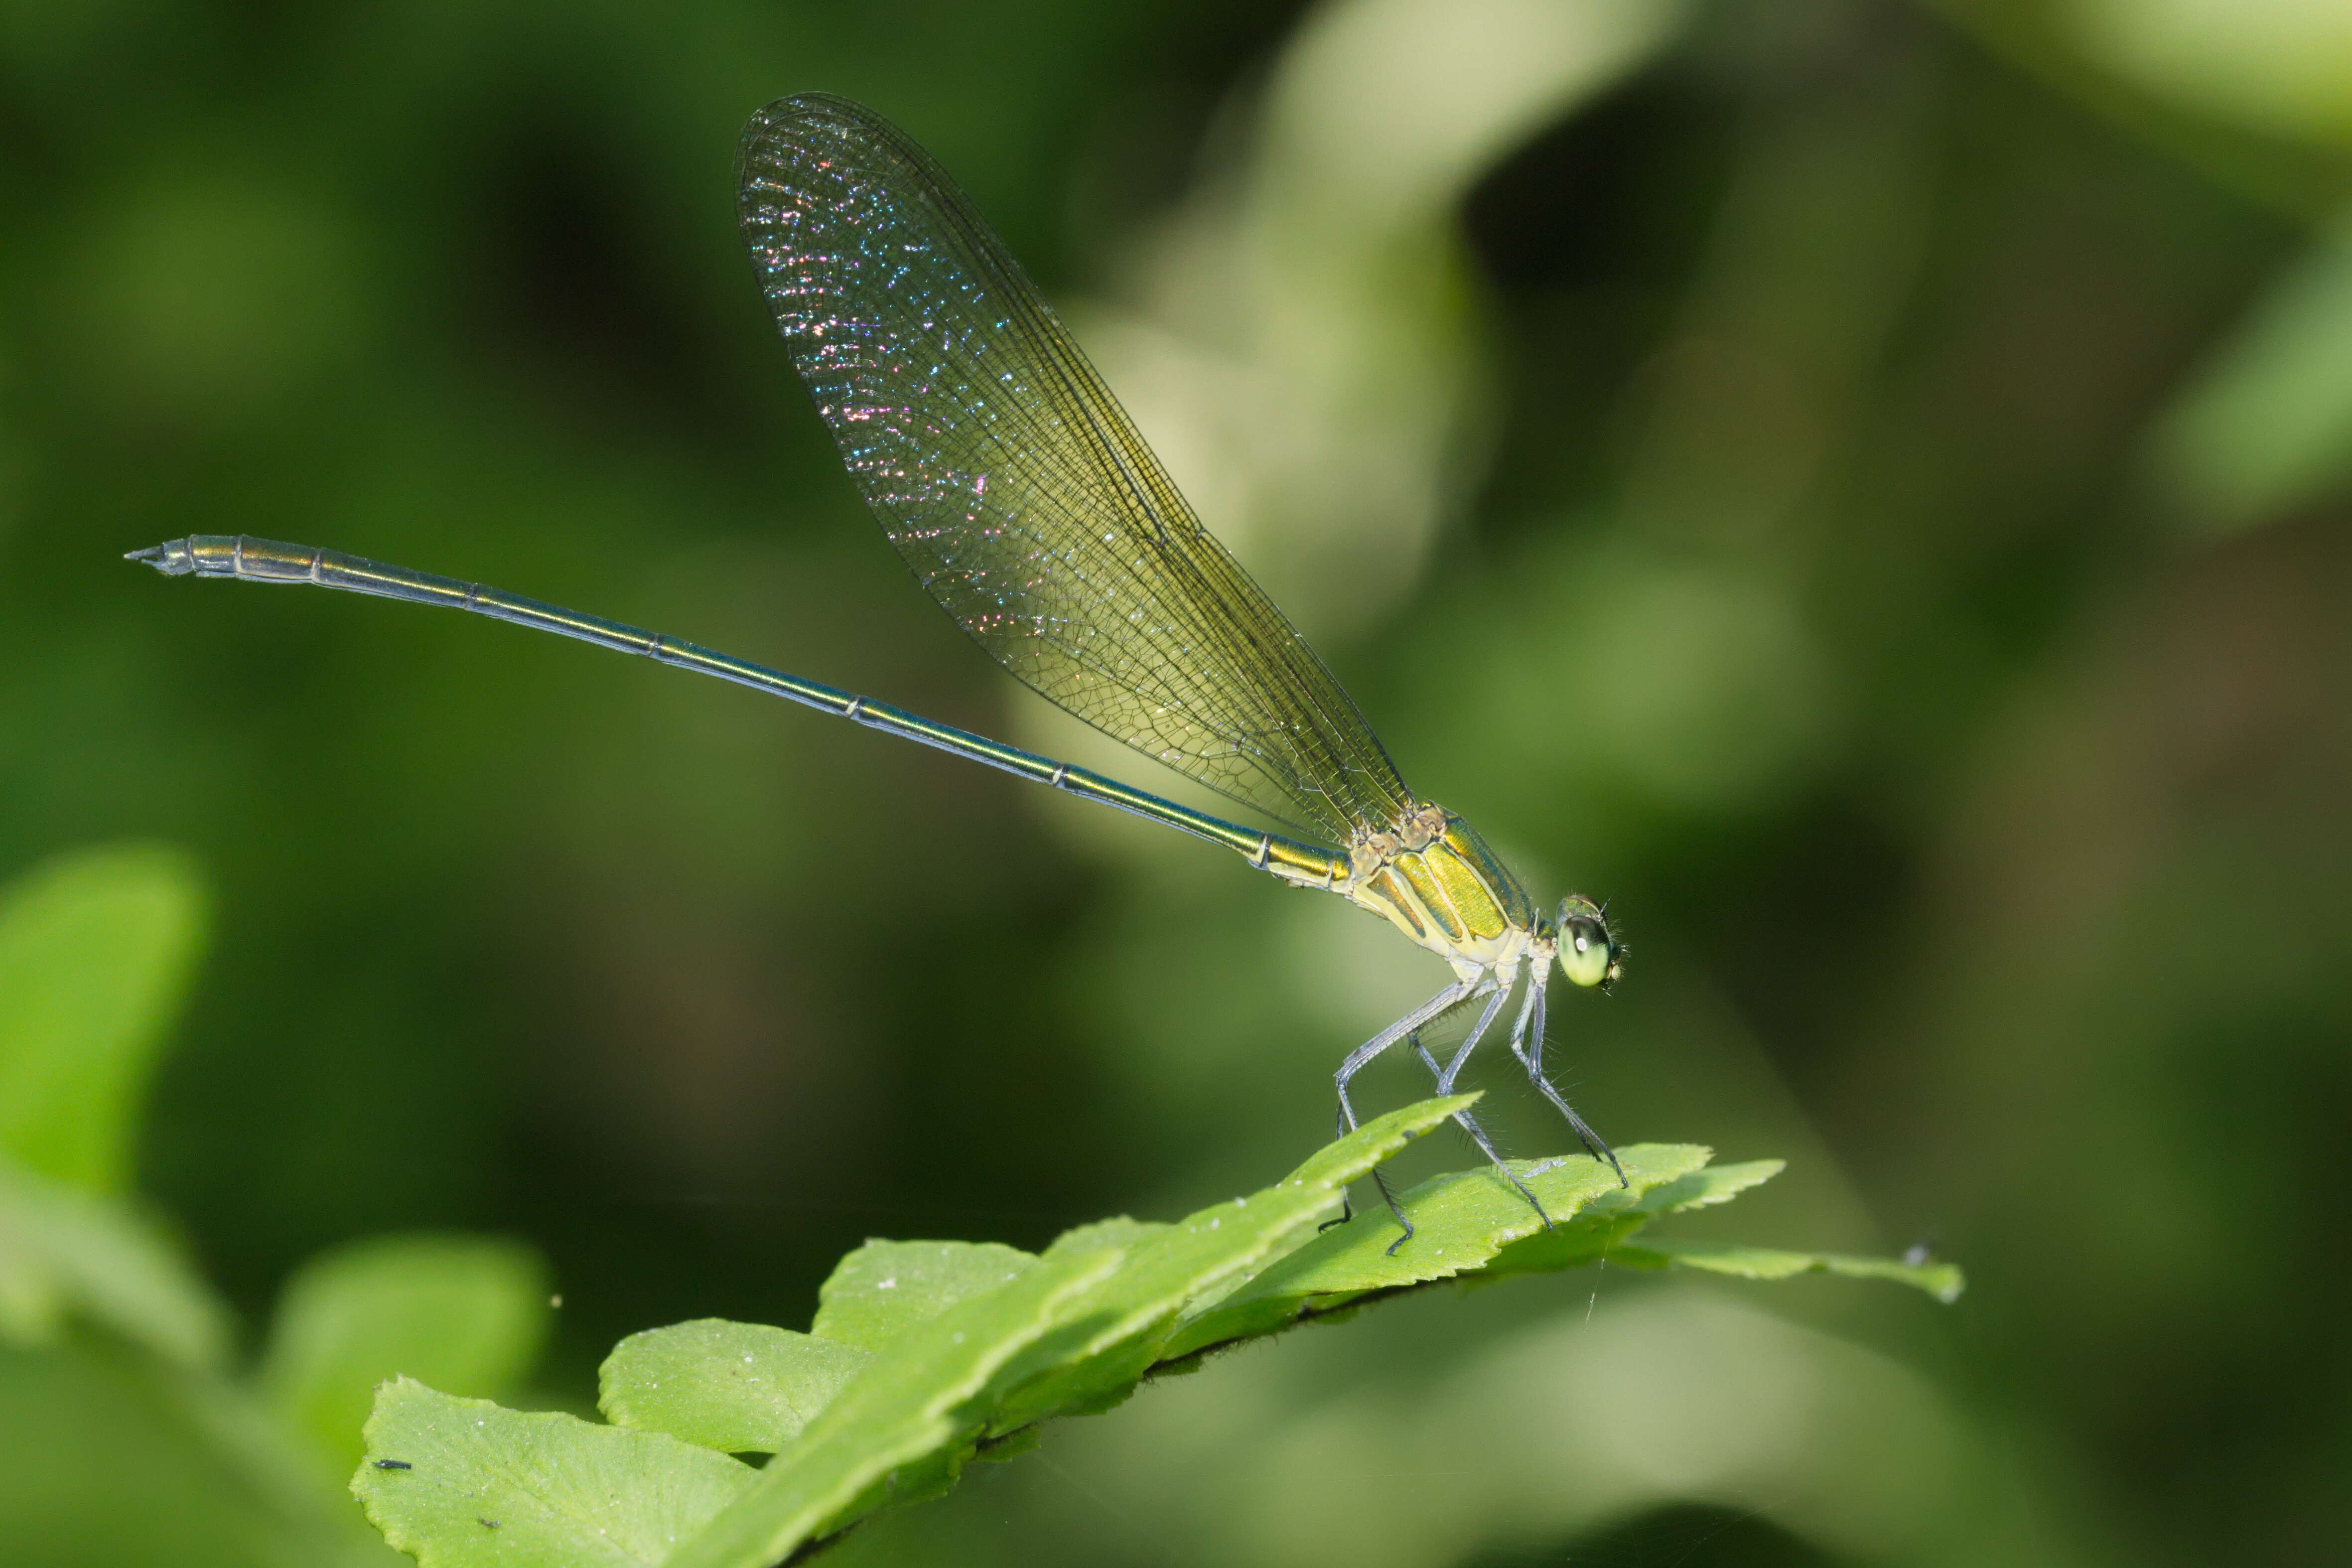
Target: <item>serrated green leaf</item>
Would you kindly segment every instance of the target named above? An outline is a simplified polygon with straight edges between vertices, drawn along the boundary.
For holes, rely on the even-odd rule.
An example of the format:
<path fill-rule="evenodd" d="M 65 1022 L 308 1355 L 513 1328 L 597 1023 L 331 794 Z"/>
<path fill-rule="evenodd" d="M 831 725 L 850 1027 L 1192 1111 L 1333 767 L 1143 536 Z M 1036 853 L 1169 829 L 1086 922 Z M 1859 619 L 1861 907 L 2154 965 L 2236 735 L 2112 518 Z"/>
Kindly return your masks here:
<path fill-rule="evenodd" d="M 761 1475 L 737 1460 L 663 1434 L 603 1426 L 560 1413 L 519 1413 L 482 1400 L 457 1398 L 402 1377 L 381 1389 L 366 1427 L 366 1458 L 352 1481 L 352 1490 L 387 1541 L 427 1568 L 655 1568 L 750 1489 Z"/>
<path fill-rule="evenodd" d="M 994 1243 L 872 1240 L 845 1257 L 820 1289 L 820 1304 L 810 1330 L 814 1335 L 865 1350 L 880 1350 L 914 1326 L 933 1318 L 965 1299 L 997 1289 L 1036 1260 L 1031 1253 Z"/>
<path fill-rule="evenodd" d="M 51 860 L 0 890 L 0 1152 L 31 1172 L 94 1190 L 115 1191 L 125 1185 L 139 1102 L 201 943 L 206 901 L 200 875 L 185 854 L 163 847 L 132 845 L 80 851 Z"/>
<path fill-rule="evenodd" d="M 1368 1209 L 1298 1247 L 1182 1326 L 1163 1352 L 1175 1357 L 1231 1339 L 1274 1331 L 1310 1310 L 1327 1310 L 1354 1297 L 1486 1270 L 1501 1260 L 1512 1270 L 1564 1267 L 1594 1257 L 1649 1217 L 1636 1207 L 1645 1194 L 1685 1177 L 1703 1165 L 1710 1152 L 1697 1145 L 1644 1145 L 1619 1151 L 1628 1186 L 1604 1163 L 1583 1156 L 1511 1164 L 1552 1215 L 1555 1228 L 1548 1232 L 1521 1193 L 1492 1167 L 1438 1175 L 1411 1190 L 1400 1199 L 1416 1231 L 1390 1255 L 1399 1232 L 1386 1209 Z M 1505 1260 L 1514 1243 L 1525 1250 Z"/>
<path fill-rule="evenodd" d="M 928 1493 L 951 1479 L 963 1455 L 986 1426 L 993 1381 L 1020 1352 L 1063 1324 L 1068 1306 L 1117 1268 L 1122 1254 L 1110 1250 L 1039 1260 L 985 1294 L 966 1298 L 939 1316 L 912 1325 L 844 1389 L 760 1475 L 758 1484 L 677 1552 L 669 1568 L 768 1568 L 807 1542 L 839 1529 L 881 1503 Z"/>
<path fill-rule="evenodd" d="M 1127 1216 L 1117 1216 L 1076 1227 L 1058 1236 L 1045 1253 L 1048 1257 L 1076 1252 L 1091 1251 L 1112 1247 L 1128 1247 L 1143 1239 L 1170 1228 L 1165 1223 L 1139 1221 Z"/>
<path fill-rule="evenodd" d="M 1894 1259 L 1717 1244 L 1645 1239 L 1639 1247 L 1613 1256 L 1634 1267 L 1675 1267 L 1693 1268 L 1756 1280 L 1780 1280 L 1818 1270 L 1850 1278 L 1890 1280 L 1916 1287 L 1948 1304 L 1957 1300 L 1965 1289 L 1965 1276 L 1957 1265 L 1937 1261 L 1915 1263 Z"/>
<path fill-rule="evenodd" d="M 995 1415 L 993 1429 L 1005 1432 L 1059 1414 L 1097 1411 L 1125 1398 L 1157 1359 L 1186 1308 L 1225 1292 L 1244 1275 L 1296 1241 L 1328 1209 L 1340 1188 L 1367 1173 L 1409 1141 L 1476 1101 L 1475 1094 L 1423 1101 L 1387 1114 L 1325 1147 L 1281 1184 L 1199 1212 L 1178 1224 L 1139 1229 L 1120 1267 L 1082 1300 L 1073 1302 L 1068 1326 L 1029 1349 L 1009 1380 L 1011 1391 Z"/>
<path fill-rule="evenodd" d="M 411 1236 L 372 1238 L 320 1255 L 299 1268 L 286 1287 L 262 1357 L 258 1383 L 270 1405 L 342 1468 L 356 1460 L 376 1385 L 402 1374 L 453 1394 L 496 1398 L 507 1393 L 528 1373 L 545 1339 L 549 1316 L 547 1270 L 536 1252 L 521 1243 L 482 1237 Z"/>
<path fill-rule="evenodd" d="M 680 1542 L 667 1568 L 763 1568 L 837 1533 L 882 1505 L 921 1500 L 949 1487 L 974 1457 L 1007 1458 L 1033 1443 L 1045 1418 L 1107 1407 L 1148 1374 L 1198 1363 L 1192 1352 L 1251 1333 L 1277 1330 L 1308 1311 L 1337 1320 L 1388 1292 L 1440 1279 L 1484 1279 L 1608 1258 L 1647 1268 L 1684 1266 L 1769 1279 L 1812 1269 L 1897 1279 L 1951 1300 L 1958 1271 L 1950 1266 L 1629 1238 L 1661 1216 L 1725 1202 L 1779 1173 L 1779 1162 L 1708 1168 L 1699 1146 L 1643 1144 L 1622 1152 L 1625 1185 L 1604 1164 L 1581 1157 L 1514 1164 L 1557 1224 L 1546 1229 L 1515 1185 L 1490 1167 L 1433 1178 L 1403 1196 L 1418 1228 L 1392 1258 L 1393 1221 L 1381 1210 L 1296 1245 L 1336 1193 L 1419 1132 L 1476 1098 L 1433 1100 L 1388 1115 L 1315 1154 L 1285 1182 L 1169 1226 L 1121 1218 L 1075 1228 L 1042 1255 L 965 1243 L 867 1243 L 828 1282 L 823 1317 L 841 1334 L 871 1336 L 876 1351 L 778 1329 L 708 1321 L 636 1336 L 616 1350 L 604 1373 L 604 1404 L 621 1428 L 597 1428 L 564 1417 L 522 1416 L 403 1383 L 381 1399 L 373 1454 L 415 1465 L 382 1439 L 388 1435 L 432 1452 L 445 1472 L 440 1493 L 407 1484 L 414 1472 L 362 1470 L 354 1486 L 395 1543 L 450 1568 L 478 1562 L 639 1561 L 648 1543 Z M 677 1492 L 662 1451 L 597 1449 L 599 1436 L 684 1441 L 703 1456 L 779 1446 L 773 1460 L 691 1531 L 709 1494 L 632 1520 L 637 1555 L 581 1557 L 558 1525 L 576 1537 L 613 1518 L 586 1501 L 599 1486 L 619 1510 L 633 1489 Z M 484 1536 L 468 1535 L 464 1504 L 521 1496 L 535 1523 L 502 1559 L 504 1520 L 472 1516 Z"/>
<path fill-rule="evenodd" d="M 600 1370 L 600 1409 L 614 1425 L 664 1432 L 703 1447 L 729 1453 L 774 1453 L 789 1443 L 872 1358 L 872 1352 L 826 1339 L 775 1327 L 706 1319 L 637 1333 L 622 1341 Z"/>
<path fill-rule="evenodd" d="M 1780 1174 L 1785 1168 L 1786 1161 L 1772 1159 L 1718 1166 L 1706 1166 L 1644 1192 L 1633 1207 L 1642 1214 L 1654 1216 L 1689 1211 L 1726 1203 Z"/>
<path fill-rule="evenodd" d="M 1045 1427 L 1041 1425 L 1033 1425 L 989 1440 L 976 1448 L 971 1456 L 975 1462 L 996 1463 L 1007 1462 L 1039 1447 L 1043 1440 Z"/>
<path fill-rule="evenodd" d="M 127 1205 L 10 1167 L 0 1160 L 0 1338 L 30 1344 L 49 1341 L 71 1320 L 97 1324 L 175 1363 L 196 1368 L 216 1367 L 226 1357 L 230 1333 L 226 1310 L 172 1242 Z"/>

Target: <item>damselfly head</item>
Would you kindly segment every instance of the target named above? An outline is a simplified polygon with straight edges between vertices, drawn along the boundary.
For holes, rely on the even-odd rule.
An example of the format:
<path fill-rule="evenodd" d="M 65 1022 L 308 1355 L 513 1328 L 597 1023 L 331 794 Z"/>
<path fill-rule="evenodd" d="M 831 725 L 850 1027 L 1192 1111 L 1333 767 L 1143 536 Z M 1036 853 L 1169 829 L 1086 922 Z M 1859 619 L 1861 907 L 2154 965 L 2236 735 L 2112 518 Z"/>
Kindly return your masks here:
<path fill-rule="evenodd" d="M 1609 933 L 1604 909 L 1581 897 L 1572 895 L 1562 900 L 1558 916 L 1558 960 L 1570 983 L 1584 988 L 1612 984 L 1622 976 L 1622 952 Z"/>

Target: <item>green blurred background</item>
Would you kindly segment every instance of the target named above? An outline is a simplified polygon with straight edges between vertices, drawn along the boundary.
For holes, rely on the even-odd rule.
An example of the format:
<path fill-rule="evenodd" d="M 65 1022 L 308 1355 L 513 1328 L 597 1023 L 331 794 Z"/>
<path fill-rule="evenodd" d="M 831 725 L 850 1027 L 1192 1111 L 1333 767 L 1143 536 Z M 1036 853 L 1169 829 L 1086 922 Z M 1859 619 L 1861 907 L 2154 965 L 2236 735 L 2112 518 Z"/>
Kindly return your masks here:
<path fill-rule="evenodd" d="M 493 1234 L 519 1300 L 560 1291 L 546 1352 L 510 1401 L 583 1410 L 620 1334 L 698 1315 L 801 1324 L 834 1258 L 868 1235 L 1041 1241 L 1111 1212 L 1165 1216 L 1273 1178 L 1327 1136 L 1339 1056 L 1443 976 L 1374 922 L 1171 835 L 716 684 L 467 618 L 311 594 L 160 581 L 120 552 L 197 531 L 317 542 L 615 616 L 1166 786 L 1012 686 L 925 601 L 866 521 L 765 317 L 732 223 L 732 139 L 759 102 L 819 87 L 879 108 L 954 170 L 1057 301 L 1198 506 L 1332 661 L 1418 789 L 1472 817 L 1539 893 L 1608 897 L 1633 949 L 1624 986 L 1554 1009 L 1555 1066 L 1602 1131 L 1793 1161 L 1736 1227 L 1757 1242 L 1896 1251 L 1924 1239 L 1970 1271 L 1958 1307 L 1820 1279 L 1766 1291 L 1583 1275 L 1428 1300 L 1226 1359 L 856 1538 L 845 1563 L 2336 1563 L 2352 1558 L 2348 1213 L 2331 1161 L 2352 1110 L 2352 7 L 2281 0 L 1340 0 L 1334 4 L 239 4 L 0 5 L 0 877 L 121 839 L 171 844 L 193 974 L 118 1181 L 173 1227 L 238 1324 L 218 1377 L 257 1356 L 290 1272 L 327 1248 L 394 1231 Z M 15 1564 L 317 1563 L 236 1485 L 223 1421 L 95 1327 L 0 1352 L 0 1555 Z M 1489 1061 L 1491 1118 L 1516 1152 L 1567 1146 L 1538 1101 Z"/>

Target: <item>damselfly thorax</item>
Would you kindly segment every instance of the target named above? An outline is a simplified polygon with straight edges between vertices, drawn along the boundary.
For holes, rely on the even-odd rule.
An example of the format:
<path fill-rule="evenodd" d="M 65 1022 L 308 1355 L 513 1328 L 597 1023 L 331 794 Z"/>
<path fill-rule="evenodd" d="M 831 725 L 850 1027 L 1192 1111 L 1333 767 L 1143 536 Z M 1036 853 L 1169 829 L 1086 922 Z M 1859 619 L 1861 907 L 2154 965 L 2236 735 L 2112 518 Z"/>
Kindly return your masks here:
<path fill-rule="evenodd" d="M 1433 803 L 1426 803 L 1390 828 L 1360 830 L 1349 845 L 1349 872 L 1342 890 L 1351 902 L 1389 921 L 1412 942 L 1444 957 L 1462 978 L 1517 964 L 1544 923 L 1525 889 L 1477 833 L 1462 818 Z"/>

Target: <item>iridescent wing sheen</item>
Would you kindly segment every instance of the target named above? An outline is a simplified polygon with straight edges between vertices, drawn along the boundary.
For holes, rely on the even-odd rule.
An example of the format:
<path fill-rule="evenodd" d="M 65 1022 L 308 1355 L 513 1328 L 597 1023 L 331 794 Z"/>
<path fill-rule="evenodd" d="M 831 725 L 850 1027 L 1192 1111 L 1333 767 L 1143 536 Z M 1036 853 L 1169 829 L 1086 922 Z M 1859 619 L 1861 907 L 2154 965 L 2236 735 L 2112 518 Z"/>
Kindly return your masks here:
<path fill-rule="evenodd" d="M 887 121 L 841 98 L 813 94 L 780 100 L 754 115 L 742 138 L 738 176 L 741 222 L 772 313 L 852 478 L 906 563 L 955 622 L 1015 677 L 1078 718 L 1236 801 L 1344 845 L 1358 825 L 1387 827 L 1412 810 L 1412 797 L 1358 709 L 1281 612 L 1194 516 L 1117 401 L 1001 240 L 935 161 Z"/>

